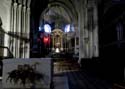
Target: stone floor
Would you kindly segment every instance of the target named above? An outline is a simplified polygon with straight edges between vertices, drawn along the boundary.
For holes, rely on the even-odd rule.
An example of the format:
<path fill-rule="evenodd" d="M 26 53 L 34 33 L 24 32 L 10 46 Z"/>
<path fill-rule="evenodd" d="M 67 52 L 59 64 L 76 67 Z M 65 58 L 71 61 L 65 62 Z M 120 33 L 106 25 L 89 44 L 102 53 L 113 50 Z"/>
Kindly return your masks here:
<path fill-rule="evenodd" d="M 86 71 L 81 70 L 80 67 L 76 61 L 70 60 L 62 60 L 60 61 L 56 61 L 54 65 L 54 73 L 55 75 L 59 75 L 59 74 L 67 77 L 68 81 L 68 83 L 69 89 L 112 89 L 112 83 L 109 82 L 105 80 L 99 79 L 98 77 L 94 76 Z M 59 87 L 58 89 L 60 89 Z"/>
<path fill-rule="evenodd" d="M 74 71 L 72 72 L 68 72 L 64 74 L 68 77 L 68 81 L 69 89 L 112 89 L 112 84 L 109 82 L 98 78 L 90 74 L 89 74 L 85 71 Z"/>
<path fill-rule="evenodd" d="M 68 83 L 68 79 L 67 76 L 55 76 L 54 79 L 54 89 L 69 89 Z"/>

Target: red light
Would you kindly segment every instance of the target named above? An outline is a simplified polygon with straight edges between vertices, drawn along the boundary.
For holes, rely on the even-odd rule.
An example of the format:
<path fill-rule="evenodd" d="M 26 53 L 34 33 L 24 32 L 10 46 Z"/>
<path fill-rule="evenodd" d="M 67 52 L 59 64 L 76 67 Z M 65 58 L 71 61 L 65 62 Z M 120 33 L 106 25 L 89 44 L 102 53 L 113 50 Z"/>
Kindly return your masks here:
<path fill-rule="evenodd" d="M 49 39 L 48 37 L 44 37 L 44 43 L 48 43 Z"/>
<path fill-rule="evenodd" d="M 48 37 L 44 37 L 43 40 L 44 43 L 46 44 L 50 44 L 50 38 Z"/>

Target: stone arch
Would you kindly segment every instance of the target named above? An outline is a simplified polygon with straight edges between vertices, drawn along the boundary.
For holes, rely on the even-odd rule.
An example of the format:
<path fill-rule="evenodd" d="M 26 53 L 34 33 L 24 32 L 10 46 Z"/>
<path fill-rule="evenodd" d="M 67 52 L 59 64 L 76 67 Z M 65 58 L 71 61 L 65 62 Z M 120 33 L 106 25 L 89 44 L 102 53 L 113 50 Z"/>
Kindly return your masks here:
<path fill-rule="evenodd" d="M 40 18 L 51 8 L 57 6 L 58 6 L 64 9 L 67 13 L 72 23 L 73 22 L 78 20 L 78 18 L 77 13 L 75 9 L 74 10 L 74 6 L 71 7 L 66 4 L 65 2 L 61 1 L 51 1 L 48 5 L 48 7 L 41 13 L 41 17 Z M 73 9 L 73 10 L 72 11 L 72 9 Z M 73 13 L 73 11 L 74 11 L 74 12 Z M 74 17 L 73 18 L 73 16 L 74 16 Z"/>

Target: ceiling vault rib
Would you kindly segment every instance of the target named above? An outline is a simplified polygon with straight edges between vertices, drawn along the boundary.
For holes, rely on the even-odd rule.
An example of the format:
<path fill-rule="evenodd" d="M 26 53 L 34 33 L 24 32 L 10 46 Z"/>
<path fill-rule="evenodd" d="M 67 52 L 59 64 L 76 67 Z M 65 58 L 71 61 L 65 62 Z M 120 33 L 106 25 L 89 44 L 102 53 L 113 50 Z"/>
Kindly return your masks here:
<path fill-rule="evenodd" d="M 66 9 L 66 11 L 70 12 L 71 13 L 71 17 L 74 18 L 75 18 L 76 22 L 78 17 L 78 16 L 76 11 L 74 7 L 76 6 L 69 7 L 69 5 L 66 5 L 68 4 L 62 1 L 52 1 L 48 3 L 50 4 L 48 5 L 55 5 L 53 4 L 61 6 Z M 71 11 L 74 10 L 76 12 Z M 72 17 L 73 16 L 75 17 Z"/>

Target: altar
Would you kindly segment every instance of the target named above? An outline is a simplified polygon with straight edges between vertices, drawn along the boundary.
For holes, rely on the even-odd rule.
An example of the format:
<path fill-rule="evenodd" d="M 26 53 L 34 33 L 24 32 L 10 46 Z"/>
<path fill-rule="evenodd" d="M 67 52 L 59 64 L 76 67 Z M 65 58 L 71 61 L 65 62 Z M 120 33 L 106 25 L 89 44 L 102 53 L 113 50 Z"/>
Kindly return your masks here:
<path fill-rule="evenodd" d="M 57 53 L 61 52 L 62 50 L 63 52 L 63 46 L 64 36 L 64 32 L 60 29 L 55 29 L 53 30 L 51 36 L 52 34 L 52 51 L 53 51 Z"/>

